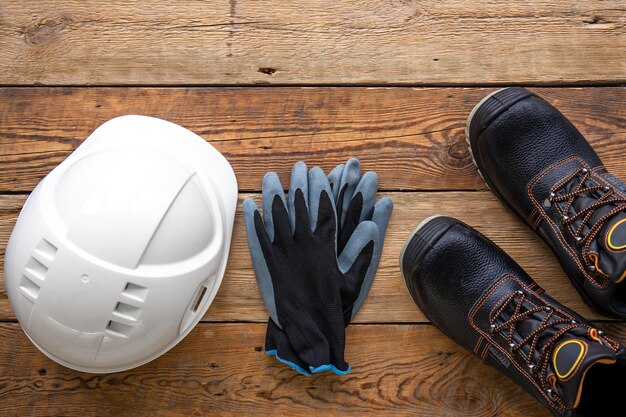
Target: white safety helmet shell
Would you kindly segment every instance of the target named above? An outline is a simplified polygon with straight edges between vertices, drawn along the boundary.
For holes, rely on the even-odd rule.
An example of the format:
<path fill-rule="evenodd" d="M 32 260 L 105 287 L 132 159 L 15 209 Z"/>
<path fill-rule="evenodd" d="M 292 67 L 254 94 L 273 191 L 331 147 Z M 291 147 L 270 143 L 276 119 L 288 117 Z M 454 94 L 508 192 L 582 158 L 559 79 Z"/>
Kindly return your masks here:
<path fill-rule="evenodd" d="M 55 361 L 75 370 L 97 373 L 122 371 L 141 365 L 165 353 L 186 336 L 206 312 L 218 289 L 226 267 L 237 201 L 237 183 L 231 166 L 217 150 L 194 133 L 173 123 L 150 117 L 133 115 L 116 118 L 100 126 L 72 154 L 41 181 L 26 201 L 7 245 L 5 257 L 5 283 L 10 302 L 25 333 L 42 352 Z"/>

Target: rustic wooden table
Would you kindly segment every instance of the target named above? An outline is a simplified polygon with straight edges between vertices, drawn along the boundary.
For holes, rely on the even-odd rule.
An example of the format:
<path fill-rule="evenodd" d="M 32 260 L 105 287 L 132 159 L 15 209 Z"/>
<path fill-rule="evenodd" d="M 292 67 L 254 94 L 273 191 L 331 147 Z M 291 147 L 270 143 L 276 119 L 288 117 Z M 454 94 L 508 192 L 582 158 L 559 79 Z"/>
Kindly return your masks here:
<path fill-rule="evenodd" d="M 498 85 L 526 84 L 558 106 L 591 142 L 611 171 L 626 179 L 624 148 L 626 137 L 626 1 L 586 1 L 346 0 L 332 1 L 207 0 L 149 1 L 0 0 L 0 249 L 2 253 L 20 209 L 31 189 L 96 127 L 114 116 L 132 113 L 163 117 L 204 136 L 229 159 L 237 174 L 242 198 L 259 192 L 262 174 L 273 169 L 286 181 L 292 164 L 299 160 L 328 169 L 352 156 L 360 158 L 365 169 L 379 172 L 381 195 L 393 196 L 395 207 L 379 271 L 367 302 L 348 331 L 347 357 L 354 368 L 349 376 L 320 375 L 304 378 L 263 353 L 266 313 L 257 290 L 244 237 L 244 226 L 238 210 L 228 269 L 218 296 L 202 321 L 182 343 L 159 359 L 131 371 L 104 376 L 71 371 L 47 359 L 30 343 L 17 324 L 4 289 L 0 288 L 0 416 L 112 416 L 289 415 L 548 416 L 547 412 L 520 388 L 454 344 L 431 325 L 411 301 L 401 280 L 398 262 L 400 247 L 416 223 L 435 212 L 457 216 L 482 231 L 512 255 L 535 279 L 560 301 L 602 324 L 611 334 L 626 341 L 626 323 L 610 321 L 591 311 L 574 291 L 546 245 L 515 218 L 487 191 L 471 163 L 464 137 L 464 124 L 471 107 Z"/>

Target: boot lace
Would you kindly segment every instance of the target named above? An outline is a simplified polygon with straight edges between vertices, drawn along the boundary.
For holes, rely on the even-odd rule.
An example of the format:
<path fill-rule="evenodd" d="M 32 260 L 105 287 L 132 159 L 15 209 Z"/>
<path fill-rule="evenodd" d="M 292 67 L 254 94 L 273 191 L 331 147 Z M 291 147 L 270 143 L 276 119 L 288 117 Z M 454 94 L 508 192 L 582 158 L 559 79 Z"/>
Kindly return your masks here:
<path fill-rule="evenodd" d="M 563 226 L 570 226 L 580 219 L 579 225 L 571 230 L 579 246 L 582 246 L 582 256 L 590 272 L 597 272 L 597 256 L 591 256 L 590 249 L 592 243 L 602 228 L 610 218 L 622 211 L 626 210 L 626 199 L 619 196 L 612 187 L 599 184 L 591 178 L 591 174 L 587 168 L 580 168 L 561 180 L 552 187 L 548 200 L 550 204 L 564 202 L 562 222 Z M 568 214 L 575 200 L 580 197 L 594 198 L 596 201 L 571 215 Z M 610 205 L 616 206 L 600 218 L 594 224 L 590 224 L 590 220 L 598 209 Z M 572 191 L 560 195 L 556 193 L 576 178 L 580 178 L 578 183 Z M 589 231 L 583 235 L 586 225 Z"/>
<path fill-rule="evenodd" d="M 570 317 L 566 317 L 549 305 L 541 301 L 541 306 L 527 300 L 527 294 L 519 290 L 508 296 L 503 303 L 490 317 L 491 333 L 498 334 L 507 341 L 510 352 L 521 357 L 527 368 L 550 398 L 558 403 L 558 398 L 554 390 L 554 385 L 549 383 L 548 374 L 551 353 L 557 341 L 566 333 L 578 327 L 585 327 Z M 538 326 L 524 336 L 518 332 L 517 325 L 538 313 L 545 313 Z M 550 336 L 543 334 L 547 329 L 553 329 L 554 333 Z M 512 309 L 514 311 L 508 319 L 504 313 Z M 528 345 L 529 349 L 527 355 L 521 348 Z M 515 334 L 522 340 L 515 341 Z M 539 354 L 536 360 L 534 353 Z M 540 320 L 535 316 L 534 320 Z M 498 320 L 503 320 L 498 324 Z"/>

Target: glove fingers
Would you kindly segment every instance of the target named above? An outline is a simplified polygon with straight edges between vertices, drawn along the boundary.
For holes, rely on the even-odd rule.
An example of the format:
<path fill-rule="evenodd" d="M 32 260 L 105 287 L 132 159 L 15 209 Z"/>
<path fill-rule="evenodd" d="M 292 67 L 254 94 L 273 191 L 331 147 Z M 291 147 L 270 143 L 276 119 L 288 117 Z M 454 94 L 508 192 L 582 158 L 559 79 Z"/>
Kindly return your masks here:
<path fill-rule="evenodd" d="M 262 220 L 255 201 L 251 199 L 245 199 L 243 203 L 243 211 L 246 227 L 246 231 L 247 241 L 252 260 L 253 269 L 263 300 L 270 315 L 277 325 L 279 323 L 275 301 L 273 285 L 266 260 L 272 258 L 266 258 L 265 253 L 271 251 L 271 243 L 266 231 L 262 224 Z"/>
<path fill-rule="evenodd" d="M 393 209 L 393 201 L 388 197 L 384 197 L 375 204 L 371 218 L 372 221 L 377 224 L 379 229 L 380 243 L 381 250 L 386 235 L 386 231 Z"/>
<path fill-rule="evenodd" d="M 352 308 L 350 317 L 354 317 L 359 310 L 366 299 L 376 274 L 377 269 L 381 258 L 387 228 L 393 208 L 393 201 L 388 197 L 384 197 L 376 203 L 372 211 L 372 221 L 378 226 L 379 232 L 379 242 L 375 245 L 371 261 L 364 281 L 359 292 L 359 295 Z"/>
<path fill-rule="evenodd" d="M 371 221 L 364 221 L 358 225 L 355 231 L 350 238 L 341 254 L 337 259 L 338 265 L 343 274 L 348 274 L 353 268 L 357 260 L 362 253 L 364 248 L 371 243 L 378 247 L 380 242 L 378 225 Z M 367 266 L 369 267 L 370 262 L 368 259 Z"/>
<path fill-rule="evenodd" d="M 302 189 L 298 188 L 295 193 L 295 200 L 294 204 L 295 227 L 294 236 L 303 236 L 311 234 L 310 228 L 309 215 L 303 191 Z"/>
<path fill-rule="evenodd" d="M 334 214 L 335 207 L 332 198 L 333 195 L 327 178 L 322 169 L 318 167 L 314 167 L 309 172 L 309 193 L 308 204 L 310 224 L 311 231 L 316 232 L 321 221 L 319 218 L 320 210 L 320 200 L 323 194 L 325 194 L 330 197 L 329 202 L 332 208 L 333 216 L 333 234 L 336 229 L 336 217 Z M 325 216 L 325 221 L 329 221 L 328 220 Z"/>
<path fill-rule="evenodd" d="M 292 232 L 288 212 L 283 201 L 277 193 L 273 199 L 271 208 L 274 227 L 274 242 L 275 242 L 281 245 L 288 245 L 292 240 Z"/>
<path fill-rule="evenodd" d="M 320 196 L 318 213 L 317 218 L 317 226 L 315 230 L 316 235 L 325 242 L 333 242 L 336 238 L 336 218 L 335 209 L 331 198 L 331 194 L 326 190 L 322 190 Z M 335 247 L 336 249 L 336 242 Z"/>
<path fill-rule="evenodd" d="M 365 173 L 356 187 L 352 199 L 360 192 L 362 196 L 362 207 L 358 217 L 360 221 L 367 220 L 371 220 L 371 218 L 366 218 L 374 206 L 378 184 L 378 177 L 376 173 L 370 170 L 369 172 Z M 351 206 L 348 210 L 348 215 L 350 215 Z"/>
<path fill-rule="evenodd" d="M 328 179 L 331 189 L 333 193 L 333 199 L 336 203 L 339 192 L 341 180 L 345 164 L 340 164 L 334 168 L 328 175 Z"/>
<path fill-rule="evenodd" d="M 279 196 L 284 204 L 285 198 L 284 191 L 281 183 L 276 173 L 274 172 L 269 172 L 264 177 L 262 183 L 263 218 L 266 230 L 271 241 L 274 241 L 274 220 L 272 214 L 272 209 L 275 196 Z"/>
<path fill-rule="evenodd" d="M 361 178 L 361 172 L 360 161 L 355 158 L 350 158 L 347 162 L 343 171 L 340 186 L 339 194 L 337 200 L 338 213 L 341 213 L 341 217 L 338 220 L 339 224 L 343 225 L 348 207 L 352 198 L 355 189 Z"/>
<path fill-rule="evenodd" d="M 344 219 L 342 226 L 339 231 L 337 245 L 337 253 L 341 254 L 345 246 L 359 224 L 362 211 L 363 201 L 363 197 L 362 193 L 355 193 L 352 198 Z"/>
<path fill-rule="evenodd" d="M 338 240 L 338 253 L 340 254 L 359 223 L 365 220 L 371 220 L 376 194 L 378 183 L 378 176 L 373 172 L 367 172 L 361 179 L 355 189 L 346 211 L 342 226 L 339 231 Z"/>
<path fill-rule="evenodd" d="M 294 233 L 296 229 L 296 217 L 297 217 L 295 204 L 296 190 L 301 189 L 303 194 L 305 206 L 307 205 L 308 193 L 308 173 L 306 163 L 300 161 L 293 165 L 291 174 L 290 185 L 290 189 L 288 194 L 287 203 L 291 228 Z"/>
<path fill-rule="evenodd" d="M 380 251 L 379 231 L 376 224 L 370 221 L 364 221 L 357 228 L 338 259 L 340 270 L 344 271 L 343 280 L 341 287 L 341 293 L 342 305 L 347 318 L 353 317 L 360 308 L 366 297 L 371 287 L 375 274 L 376 268 L 370 268 L 373 261 L 374 254 L 377 253 L 379 259 Z"/>

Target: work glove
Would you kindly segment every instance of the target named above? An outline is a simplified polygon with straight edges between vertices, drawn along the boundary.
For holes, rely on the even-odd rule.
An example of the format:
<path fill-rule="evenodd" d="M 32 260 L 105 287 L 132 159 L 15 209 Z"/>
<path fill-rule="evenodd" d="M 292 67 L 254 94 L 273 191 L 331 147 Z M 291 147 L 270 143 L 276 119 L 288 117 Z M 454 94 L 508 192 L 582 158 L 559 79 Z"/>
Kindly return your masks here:
<path fill-rule="evenodd" d="M 375 203 L 375 199 L 378 185 L 378 178 L 375 172 L 367 172 L 362 178 L 359 159 L 351 158 L 347 162 L 334 168 L 328 176 L 329 183 L 332 191 L 338 220 L 338 234 L 337 250 L 339 257 L 361 221 L 372 221 L 377 224 L 379 231 L 379 244 L 374 246 L 374 253 L 364 281 L 358 294 L 347 292 L 341 295 L 345 327 L 347 326 L 363 304 L 369 292 L 379 264 L 387 227 L 393 208 L 393 201 L 387 196 Z M 275 355 L 277 359 L 287 364 L 304 375 L 310 375 L 308 365 L 300 360 L 295 350 L 291 345 L 285 333 L 270 319 L 268 323 L 265 345 L 267 354 Z M 336 369 L 329 368 L 337 373 Z"/>
<path fill-rule="evenodd" d="M 374 206 L 375 195 L 378 181 L 375 173 L 368 173 L 361 178 L 359 160 L 351 159 L 347 164 L 336 167 L 328 178 L 329 182 L 325 182 L 320 168 L 313 168 L 306 179 L 306 166 L 302 163 L 296 164 L 292 173 L 291 186 L 288 203 L 290 220 L 297 219 L 298 190 L 302 190 L 303 195 L 309 194 L 308 206 L 310 219 L 315 219 L 316 207 L 318 212 L 317 220 L 318 228 L 325 222 L 321 220 L 324 207 L 328 206 L 327 197 L 331 197 L 330 206 L 335 209 L 334 203 L 338 202 L 337 210 L 339 222 L 338 229 L 334 232 L 338 251 L 337 266 L 348 278 L 326 289 L 326 293 L 339 289 L 339 301 L 335 299 L 333 310 L 340 304 L 344 328 L 348 324 L 365 300 L 377 268 L 382 248 L 382 242 L 393 205 L 389 198 L 382 199 Z M 300 334 L 294 334 L 279 326 L 280 320 L 272 315 L 271 306 L 277 304 L 271 291 L 264 290 L 259 280 L 261 290 L 271 315 L 266 336 L 266 351 L 305 375 L 329 369 L 338 374 L 349 373 L 349 367 L 342 358 L 346 335 L 338 327 L 338 321 L 333 322 L 332 331 L 337 338 L 330 345 L 330 355 L 321 355 L 324 359 L 320 361 L 318 351 L 327 352 L 329 348 L 317 346 L 311 350 L 306 348 L 307 342 L 302 343 Z M 260 256 L 256 242 L 260 240 L 250 233 L 256 216 L 261 219 L 253 201 L 244 204 L 249 244 L 257 277 L 265 275 L 263 260 Z M 282 187 L 275 174 L 269 173 L 263 181 L 263 192 L 265 227 L 275 221 L 266 209 L 273 206 L 277 195 L 283 202 Z M 297 232 L 297 226 L 292 222 L 291 230 Z M 307 358 L 312 356 L 317 359 L 312 361 Z M 311 230 L 317 232 L 311 223 Z M 338 317 L 336 310 L 332 316 Z M 366 271 L 363 277 L 363 267 Z"/>
<path fill-rule="evenodd" d="M 347 244 L 352 237 L 359 224 L 365 221 L 372 221 L 378 226 L 379 234 L 379 244 L 375 245 L 373 257 L 363 284 L 356 300 L 352 300 L 351 297 L 342 297 L 344 304 L 344 316 L 347 325 L 360 309 L 368 294 L 376 274 L 384 244 L 384 240 L 388 224 L 393 208 L 393 203 L 390 197 L 384 197 L 377 202 L 375 201 L 378 185 L 378 175 L 372 171 L 367 172 L 361 177 L 360 160 L 351 157 L 346 164 L 337 165 L 328 175 L 329 183 L 333 192 L 338 222 L 338 233 L 337 252 L 340 256 Z"/>

